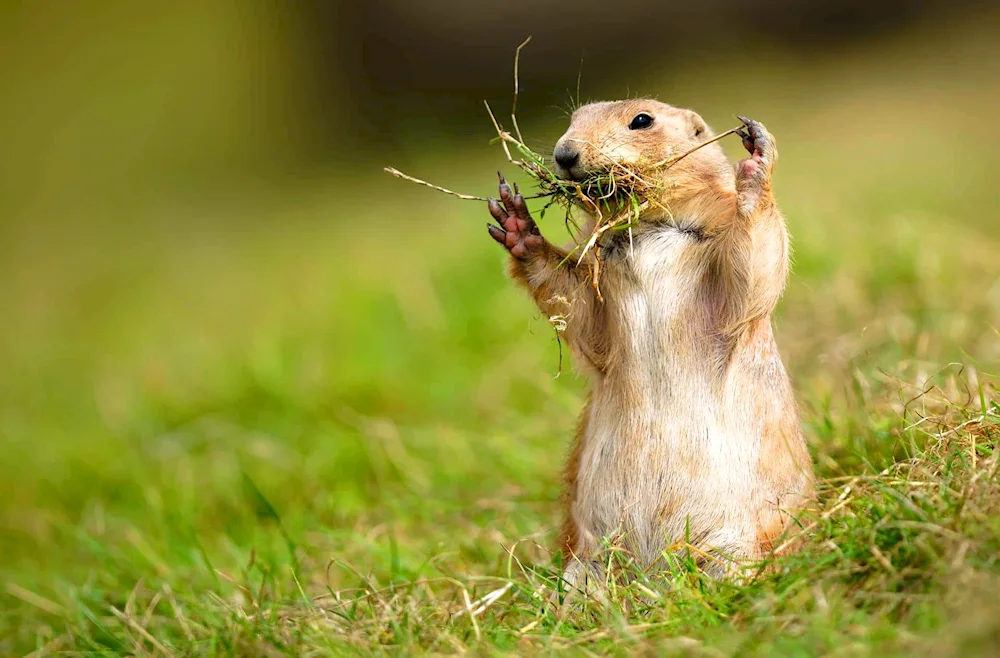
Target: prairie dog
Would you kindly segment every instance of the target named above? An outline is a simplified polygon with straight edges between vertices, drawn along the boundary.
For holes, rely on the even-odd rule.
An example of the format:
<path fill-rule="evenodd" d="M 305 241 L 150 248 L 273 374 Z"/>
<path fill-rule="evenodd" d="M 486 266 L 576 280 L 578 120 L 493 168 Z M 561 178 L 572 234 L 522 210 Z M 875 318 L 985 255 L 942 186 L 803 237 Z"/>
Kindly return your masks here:
<path fill-rule="evenodd" d="M 744 564 L 765 558 L 783 544 L 796 512 L 804 508 L 812 496 L 812 465 L 800 427 L 793 392 L 772 333 L 771 314 L 783 290 L 790 265 L 786 225 L 770 190 L 777 153 L 774 140 L 761 123 L 741 117 L 745 126 L 740 135 L 751 156 L 732 166 L 717 143 L 704 147 L 662 172 L 668 179 L 660 203 L 671 212 L 651 208 L 633 230 L 632 243 L 623 231 L 600 245 L 602 303 L 591 284 L 590 269 L 542 237 L 521 196 L 500 177 L 499 200 L 489 200 L 490 235 L 511 253 L 509 274 L 528 291 L 545 316 L 566 315 L 565 338 L 577 362 L 593 380 L 565 468 L 565 518 L 561 533 L 567 582 L 574 586 L 601 572 L 596 558 L 604 540 L 626 549 L 641 568 L 655 567 L 665 551 L 686 541 L 701 551 L 700 568 L 717 577 L 732 575 Z M 614 161 L 638 165 L 661 161 L 708 140 L 714 134 L 698 114 L 650 99 L 585 104 L 573 113 L 568 131 L 555 144 L 553 168 L 561 178 L 580 180 Z"/>

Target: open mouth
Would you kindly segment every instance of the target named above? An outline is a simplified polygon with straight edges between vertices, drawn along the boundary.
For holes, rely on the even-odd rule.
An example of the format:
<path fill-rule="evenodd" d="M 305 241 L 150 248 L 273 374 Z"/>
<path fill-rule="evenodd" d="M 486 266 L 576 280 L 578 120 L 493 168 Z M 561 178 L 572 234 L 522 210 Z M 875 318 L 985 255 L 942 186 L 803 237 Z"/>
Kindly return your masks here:
<path fill-rule="evenodd" d="M 606 177 L 611 174 L 612 167 L 593 166 L 587 167 L 577 164 L 571 167 L 561 166 L 557 163 L 553 171 L 559 179 L 570 182 L 581 183 L 592 182 Z"/>
<path fill-rule="evenodd" d="M 590 174 L 582 168 L 576 166 L 569 168 L 562 167 L 557 165 L 554 169 L 554 172 L 559 179 L 570 182 L 581 182 L 587 179 Z"/>

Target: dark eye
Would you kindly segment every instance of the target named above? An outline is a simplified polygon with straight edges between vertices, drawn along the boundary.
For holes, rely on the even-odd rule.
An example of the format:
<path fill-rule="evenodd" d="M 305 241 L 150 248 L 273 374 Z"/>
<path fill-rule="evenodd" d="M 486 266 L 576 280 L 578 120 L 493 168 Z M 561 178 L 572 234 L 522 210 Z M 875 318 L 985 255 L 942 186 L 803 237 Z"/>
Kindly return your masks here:
<path fill-rule="evenodd" d="M 638 130 L 647 128 L 651 126 L 653 122 L 653 117 L 645 113 L 641 113 L 635 116 L 629 125 L 629 130 Z"/>

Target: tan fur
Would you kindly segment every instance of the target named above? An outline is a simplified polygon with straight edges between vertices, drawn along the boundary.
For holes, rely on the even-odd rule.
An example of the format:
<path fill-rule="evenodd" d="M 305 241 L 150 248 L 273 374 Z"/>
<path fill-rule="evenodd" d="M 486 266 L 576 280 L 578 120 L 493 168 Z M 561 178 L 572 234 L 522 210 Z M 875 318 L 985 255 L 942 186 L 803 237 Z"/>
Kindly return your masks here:
<path fill-rule="evenodd" d="M 581 415 L 564 471 L 564 487 L 562 499 L 564 510 L 564 521 L 560 533 L 559 542 L 564 558 L 568 559 L 572 555 L 574 548 L 579 543 L 579 535 L 578 528 L 573 515 L 573 497 L 572 493 L 579 468 L 581 451 L 584 444 L 584 438 L 588 431 L 588 422 L 590 401 L 588 400 Z"/>
<path fill-rule="evenodd" d="M 560 266 L 567 252 L 548 243 L 522 258 L 511 258 L 511 275 L 529 291 L 544 315 L 567 315 L 566 339 L 577 360 L 592 375 L 593 385 L 566 467 L 566 517 L 561 539 L 566 555 L 580 561 L 566 570 L 572 582 L 596 566 L 591 562 L 602 538 L 610 538 L 630 552 L 643 567 L 657 563 L 664 549 L 686 537 L 701 550 L 720 559 L 706 561 L 705 569 L 721 577 L 736 565 L 765 557 L 782 542 L 792 519 L 811 497 L 811 464 L 800 429 L 792 389 L 773 338 L 770 319 L 788 274 L 789 250 L 784 220 L 771 195 L 770 178 L 776 155 L 772 138 L 760 126 L 764 150 L 733 168 L 717 143 L 698 150 L 669 169 L 663 202 L 672 216 L 653 210 L 635 230 L 631 247 L 623 233 L 601 245 L 603 303 L 596 298 L 587 267 L 570 260 Z M 697 114 L 648 99 L 586 105 L 574 112 L 569 129 L 556 145 L 573 144 L 580 152 L 580 167 L 592 172 L 612 160 L 640 165 L 659 161 L 685 151 L 711 136 L 711 131 Z M 654 116 L 652 128 L 629 131 L 629 122 L 641 111 Z"/>

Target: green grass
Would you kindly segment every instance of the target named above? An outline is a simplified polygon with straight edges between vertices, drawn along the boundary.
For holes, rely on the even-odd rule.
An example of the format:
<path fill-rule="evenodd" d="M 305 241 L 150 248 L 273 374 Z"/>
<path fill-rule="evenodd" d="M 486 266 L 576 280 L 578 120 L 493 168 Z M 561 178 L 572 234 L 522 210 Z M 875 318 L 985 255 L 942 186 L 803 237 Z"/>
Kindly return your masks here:
<path fill-rule="evenodd" d="M 995 655 L 1000 648 L 1000 494 L 997 461 L 1000 302 L 996 186 L 1000 158 L 988 139 L 1000 90 L 993 47 L 970 36 L 951 57 L 968 65 L 936 79 L 938 51 L 903 43 L 880 58 L 794 65 L 773 60 L 752 81 L 709 70 L 652 92 L 703 108 L 716 126 L 728 125 L 730 108 L 764 121 L 780 141 L 777 193 L 794 235 L 796 270 L 776 318 L 777 335 L 801 401 L 802 420 L 823 484 L 803 552 L 780 562 L 777 572 L 740 585 L 705 581 L 679 555 L 669 574 L 614 588 L 606 603 L 576 601 L 557 610 L 546 602 L 559 565 L 553 553 L 562 458 L 586 385 L 568 369 L 557 377 L 558 350 L 550 326 L 503 276 L 503 256 L 484 232 L 485 210 L 379 175 L 378 170 L 259 206 L 252 197 L 226 214 L 203 208 L 185 226 L 224 226 L 218 230 L 130 224 L 65 244 L 43 230 L 12 248 L 2 267 L 0 349 L 0 654 L 273 655 L 578 652 L 591 655 Z M 416 155 L 406 170 L 451 187 L 489 194 L 500 157 L 483 143 L 463 152 Z M 466 607 L 493 592 L 503 593 L 471 619 Z M 542 229 L 561 237 L 561 217 L 549 217 Z"/>

